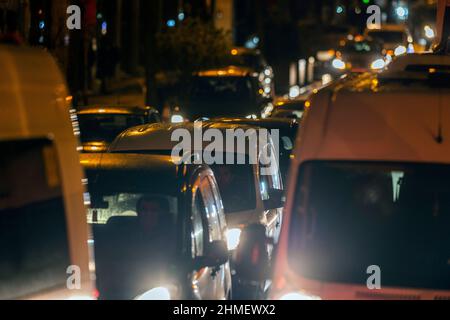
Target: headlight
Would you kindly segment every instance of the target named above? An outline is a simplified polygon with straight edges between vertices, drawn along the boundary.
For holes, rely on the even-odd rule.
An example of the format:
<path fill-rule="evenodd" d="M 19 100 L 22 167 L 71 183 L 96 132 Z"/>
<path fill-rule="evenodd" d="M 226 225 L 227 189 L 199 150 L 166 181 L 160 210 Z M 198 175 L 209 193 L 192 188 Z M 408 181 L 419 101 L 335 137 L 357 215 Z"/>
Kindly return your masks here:
<path fill-rule="evenodd" d="M 271 77 L 273 73 L 271 69 L 272 68 L 266 68 L 264 71 L 264 75 L 268 77 Z"/>
<path fill-rule="evenodd" d="M 162 287 L 158 287 L 153 289 L 135 298 L 135 300 L 158 301 L 166 301 L 171 300 L 171 296 L 170 291 L 168 288 Z"/>
<path fill-rule="evenodd" d="M 236 229 L 231 229 L 227 231 L 227 241 L 228 249 L 229 251 L 233 251 L 237 249 L 240 243 L 240 239 L 242 231 L 240 230 L 242 229 L 234 228 Z"/>
<path fill-rule="evenodd" d="M 267 118 L 271 115 L 274 110 L 274 106 L 271 104 L 269 104 L 269 105 L 265 107 L 262 113 L 262 117 L 263 119 Z"/>
<path fill-rule="evenodd" d="M 435 33 L 433 29 L 428 25 L 427 25 L 424 27 L 425 35 L 428 39 L 434 39 L 435 37 Z"/>
<path fill-rule="evenodd" d="M 407 50 L 405 46 L 401 45 L 396 48 L 394 52 L 395 56 L 399 56 L 407 53 Z"/>
<path fill-rule="evenodd" d="M 183 123 L 184 121 L 184 120 L 183 116 L 179 115 L 173 115 L 171 118 L 171 123 L 177 124 L 178 123 Z"/>
<path fill-rule="evenodd" d="M 386 62 L 382 59 L 378 59 L 374 61 L 371 65 L 371 69 L 375 70 L 379 70 L 385 68 L 386 64 Z"/>
<path fill-rule="evenodd" d="M 314 300 L 321 300 L 321 298 L 317 296 L 312 295 L 300 292 L 292 292 L 283 295 L 278 299 L 281 300 L 295 300 L 299 301 Z"/>
<path fill-rule="evenodd" d="M 341 70 L 345 70 L 346 66 L 346 64 L 341 60 L 336 58 L 336 59 L 333 60 L 332 65 L 335 69 Z"/>
<path fill-rule="evenodd" d="M 289 91 L 289 97 L 292 99 L 296 98 L 301 94 L 301 90 L 299 86 L 292 86 Z"/>

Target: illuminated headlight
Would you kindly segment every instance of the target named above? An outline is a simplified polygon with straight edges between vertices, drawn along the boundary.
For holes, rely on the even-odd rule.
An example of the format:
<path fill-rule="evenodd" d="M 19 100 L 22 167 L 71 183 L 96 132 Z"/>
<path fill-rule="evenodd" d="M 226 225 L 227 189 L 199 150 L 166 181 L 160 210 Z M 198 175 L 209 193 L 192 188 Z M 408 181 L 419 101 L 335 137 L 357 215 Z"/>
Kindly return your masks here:
<path fill-rule="evenodd" d="M 246 119 L 256 120 L 258 118 L 257 115 L 254 114 L 246 116 Z"/>
<path fill-rule="evenodd" d="M 299 301 L 314 300 L 321 300 L 321 298 L 317 296 L 312 295 L 300 292 L 292 292 L 283 295 L 278 299 L 281 300 L 295 300 Z"/>
<path fill-rule="evenodd" d="M 173 115 L 171 118 L 171 123 L 177 124 L 178 123 L 183 123 L 184 121 L 184 120 L 183 116 L 179 115 Z"/>
<path fill-rule="evenodd" d="M 171 294 L 169 289 L 165 287 L 158 287 L 153 289 L 152 289 L 141 295 L 135 298 L 134 300 L 159 301 L 167 301 L 172 299 Z"/>
<path fill-rule="evenodd" d="M 396 48 L 394 52 L 395 56 L 399 56 L 407 53 L 407 48 L 405 46 L 401 45 Z"/>
<path fill-rule="evenodd" d="M 229 251 L 233 251 L 237 249 L 240 243 L 240 239 L 242 231 L 240 230 L 242 229 L 234 228 L 236 229 L 231 229 L 227 231 L 227 241 L 228 249 Z"/>
<path fill-rule="evenodd" d="M 341 60 L 336 58 L 336 59 L 333 60 L 332 65 L 335 69 L 341 70 L 345 70 L 346 66 L 346 64 Z"/>
<path fill-rule="evenodd" d="M 386 67 L 386 62 L 382 59 L 378 59 L 374 61 L 371 65 L 371 69 L 374 70 L 378 70 L 382 69 Z"/>
<path fill-rule="evenodd" d="M 289 91 L 289 97 L 292 99 L 296 98 L 301 94 L 301 90 L 299 86 L 292 86 Z"/>
<path fill-rule="evenodd" d="M 435 33 L 433 29 L 428 25 L 427 25 L 424 27 L 425 35 L 428 39 L 434 39 L 435 37 Z"/>
<path fill-rule="evenodd" d="M 272 104 L 268 104 L 270 105 L 267 105 L 264 109 L 262 113 L 262 118 L 264 119 L 269 117 L 272 113 L 274 109 L 274 106 Z"/>

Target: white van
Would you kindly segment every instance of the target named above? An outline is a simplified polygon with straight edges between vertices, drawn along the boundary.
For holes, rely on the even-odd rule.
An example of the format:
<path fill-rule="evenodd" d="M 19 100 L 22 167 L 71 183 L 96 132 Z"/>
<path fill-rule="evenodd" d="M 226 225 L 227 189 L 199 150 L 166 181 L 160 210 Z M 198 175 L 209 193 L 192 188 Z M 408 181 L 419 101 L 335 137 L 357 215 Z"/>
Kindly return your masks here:
<path fill-rule="evenodd" d="M 302 124 L 291 169 L 285 218 L 273 273 L 273 283 L 270 299 L 450 299 L 450 186 L 450 105 L 449 56 L 412 55 L 392 62 L 392 73 L 362 76 L 345 80 L 319 92 L 311 98 L 311 106 L 307 111 Z"/>
<path fill-rule="evenodd" d="M 0 46 L 0 197 L 0 299 L 48 299 L 52 300 L 69 299 L 95 299 L 95 289 L 92 280 L 88 247 L 88 228 L 83 198 L 85 190 L 82 182 L 84 178 L 77 151 L 77 142 L 71 120 L 70 109 L 70 101 L 64 80 L 54 60 L 46 53 L 41 50 L 9 46 Z"/>

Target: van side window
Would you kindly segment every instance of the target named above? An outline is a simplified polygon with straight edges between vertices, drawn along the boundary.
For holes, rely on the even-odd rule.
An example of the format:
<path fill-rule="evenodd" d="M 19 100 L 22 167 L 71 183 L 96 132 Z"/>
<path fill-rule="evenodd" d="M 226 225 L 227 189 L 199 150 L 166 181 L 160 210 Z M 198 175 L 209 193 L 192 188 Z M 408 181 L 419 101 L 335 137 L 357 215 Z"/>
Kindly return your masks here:
<path fill-rule="evenodd" d="M 51 141 L 45 139 L 0 142 L 0 207 L 0 299 L 11 299 L 18 298 L 48 289 L 65 286 L 67 277 L 66 270 L 71 265 L 70 261 L 65 212 L 62 186 L 56 149 Z"/>

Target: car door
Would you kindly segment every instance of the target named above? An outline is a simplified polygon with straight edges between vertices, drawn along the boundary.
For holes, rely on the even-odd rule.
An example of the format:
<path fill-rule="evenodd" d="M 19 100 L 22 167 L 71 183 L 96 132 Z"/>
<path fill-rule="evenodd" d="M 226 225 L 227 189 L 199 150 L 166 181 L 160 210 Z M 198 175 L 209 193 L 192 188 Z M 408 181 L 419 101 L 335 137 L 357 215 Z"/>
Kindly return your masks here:
<path fill-rule="evenodd" d="M 215 229 L 211 234 L 215 235 L 211 241 L 219 240 L 226 241 L 227 227 L 225 214 L 223 204 L 216 181 L 214 176 L 210 175 L 207 180 L 208 184 L 205 183 L 205 194 L 209 194 L 209 196 L 207 208 L 210 208 L 209 213 L 210 224 Z M 216 282 L 217 280 L 217 299 L 223 300 L 228 298 L 231 291 L 231 273 L 229 264 L 228 263 L 221 266 L 217 273 Z"/>
<path fill-rule="evenodd" d="M 191 222 L 192 255 L 194 259 L 203 256 L 205 246 L 210 242 L 217 240 L 222 240 L 222 232 L 219 219 L 218 212 L 214 198 L 212 194 L 207 174 L 201 174 L 196 178 L 192 191 L 192 207 Z M 226 296 L 225 291 L 220 284 L 224 276 L 224 266 L 217 268 L 204 267 L 193 273 L 192 286 L 194 290 L 194 295 L 200 299 L 207 300 L 224 299 Z"/>
<path fill-rule="evenodd" d="M 269 200 L 271 196 L 271 190 L 283 190 L 282 178 L 279 166 L 279 162 L 275 155 L 277 155 L 273 146 L 272 142 L 268 142 L 260 155 L 260 166 L 259 170 L 260 178 L 260 188 L 262 200 Z M 282 223 L 283 208 L 278 208 L 274 209 L 266 210 L 265 214 L 267 225 L 267 236 L 273 239 L 277 243 L 280 235 Z"/>

